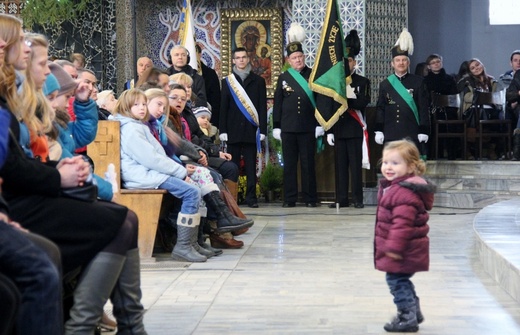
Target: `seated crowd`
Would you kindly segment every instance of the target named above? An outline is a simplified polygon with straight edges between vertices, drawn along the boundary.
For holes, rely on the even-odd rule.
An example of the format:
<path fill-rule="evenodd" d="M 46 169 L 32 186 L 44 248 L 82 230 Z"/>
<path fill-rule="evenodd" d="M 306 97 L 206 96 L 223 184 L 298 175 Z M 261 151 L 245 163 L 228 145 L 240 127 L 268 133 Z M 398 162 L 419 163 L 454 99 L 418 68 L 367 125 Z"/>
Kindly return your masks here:
<path fill-rule="evenodd" d="M 95 73 L 85 68 L 85 59 L 76 53 L 72 62 L 65 60 L 49 61 L 48 42 L 44 35 L 23 32 L 21 21 L 13 16 L 0 14 L 0 173 L 2 184 L 0 203 L 0 300 L 0 334 L 94 334 L 101 322 L 107 329 L 114 329 L 116 323 L 103 313 L 104 304 L 110 299 L 117 324 L 118 334 L 146 334 L 143 323 L 144 310 L 141 303 L 140 264 L 138 246 L 138 218 L 132 210 L 117 204 L 117 193 L 112 186 L 113 181 L 94 174 L 85 147 L 95 139 L 99 120 L 118 120 L 121 128 L 121 183 L 125 188 L 165 189 L 179 200 L 179 206 L 170 213 L 168 222 L 176 233 L 170 242 L 172 259 L 189 262 L 202 262 L 223 252 L 219 248 L 240 248 L 244 243 L 233 239 L 253 226 L 253 220 L 245 217 L 236 204 L 238 168 L 214 141 L 210 133 L 205 134 L 199 126 L 199 120 L 207 129 L 211 112 L 204 103 L 195 111 L 197 98 L 191 96 L 191 77 L 178 79 L 178 84 L 164 72 L 146 65 L 134 88 L 123 92 L 117 100 L 113 91 L 98 91 Z M 81 198 L 86 190 L 97 190 L 96 198 Z M 205 242 L 208 233 L 211 241 L 218 249 Z"/>

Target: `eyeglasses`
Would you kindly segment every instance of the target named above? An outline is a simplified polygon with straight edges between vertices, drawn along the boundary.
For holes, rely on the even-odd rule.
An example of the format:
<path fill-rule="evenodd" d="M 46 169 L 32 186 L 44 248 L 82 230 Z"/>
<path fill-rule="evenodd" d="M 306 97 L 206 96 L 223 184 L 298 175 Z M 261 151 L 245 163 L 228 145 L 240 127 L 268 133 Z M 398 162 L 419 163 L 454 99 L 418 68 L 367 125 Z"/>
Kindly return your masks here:
<path fill-rule="evenodd" d="M 175 100 L 180 101 L 186 102 L 187 100 L 187 98 L 186 97 L 182 97 L 174 95 L 175 96 L 169 96 L 168 98 L 175 101 Z"/>

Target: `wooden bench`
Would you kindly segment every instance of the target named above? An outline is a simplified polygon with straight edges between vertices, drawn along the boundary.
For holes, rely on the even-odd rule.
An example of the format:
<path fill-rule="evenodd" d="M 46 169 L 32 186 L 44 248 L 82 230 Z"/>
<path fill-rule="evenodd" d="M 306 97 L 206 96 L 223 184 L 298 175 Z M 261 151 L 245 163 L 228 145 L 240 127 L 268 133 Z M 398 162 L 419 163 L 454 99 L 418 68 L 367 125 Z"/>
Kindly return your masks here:
<path fill-rule="evenodd" d="M 174 199 L 166 190 L 154 189 L 121 189 L 121 175 L 120 164 L 121 160 L 120 151 L 120 123 L 117 121 L 99 121 L 97 134 L 95 139 L 87 148 L 88 155 L 94 161 L 95 169 L 95 173 L 100 176 L 104 177 L 110 163 L 114 164 L 117 177 L 119 192 L 116 198 L 116 202 L 127 207 L 135 212 L 139 219 L 139 228 L 138 243 L 141 259 L 151 259 L 159 220 L 160 217 L 166 215 L 172 204 Z"/>

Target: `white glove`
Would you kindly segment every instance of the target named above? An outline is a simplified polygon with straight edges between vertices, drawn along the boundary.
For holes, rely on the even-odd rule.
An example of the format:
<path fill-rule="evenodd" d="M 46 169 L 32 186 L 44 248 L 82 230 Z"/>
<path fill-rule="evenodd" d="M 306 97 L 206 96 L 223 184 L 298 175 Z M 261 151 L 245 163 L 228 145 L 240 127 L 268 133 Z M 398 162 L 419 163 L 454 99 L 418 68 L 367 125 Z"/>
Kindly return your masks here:
<path fill-rule="evenodd" d="M 375 133 L 375 142 L 378 144 L 382 145 L 384 141 L 384 136 L 383 132 L 377 131 Z"/>
<path fill-rule="evenodd" d="M 279 128 L 274 128 L 272 134 L 274 139 L 275 138 L 277 140 L 281 141 L 281 129 Z"/>
<path fill-rule="evenodd" d="M 427 143 L 429 138 L 428 135 L 424 134 L 418 134 L 418 139 L 420 143 L 422 142 Z"/>
<path fill-rule="evenodd" d="M 334 143 L 335 139 L 334 134 L 327 134 L 327 142 L 330 146 L 334 146 Z"/>
<path fill-rule="evenodd" d="M 356 96 L 353 88 L 349 85 L 347 85 L 346 88 L 346 95 L 348 99 L 357 99 L 357 96 Z"/>
<path fill-rule="evenodd" d="M 265 135 L 264 134 L 260 134 L 260 141 L 264 141 L 265 139 Z"/>
<path fill-rule="evenodd" d="M 317 126 L 315 129 L 315 138 L 319 138 L 317 137 L 322 136 L 325 134 L 324 130 L 321 126 Z"/>
<path fill-rule="evenodd" d="M 223 133 L 219 135 L 219 139 L 223 142 L 228 141 L 228 137 L 227 133 Z"/>

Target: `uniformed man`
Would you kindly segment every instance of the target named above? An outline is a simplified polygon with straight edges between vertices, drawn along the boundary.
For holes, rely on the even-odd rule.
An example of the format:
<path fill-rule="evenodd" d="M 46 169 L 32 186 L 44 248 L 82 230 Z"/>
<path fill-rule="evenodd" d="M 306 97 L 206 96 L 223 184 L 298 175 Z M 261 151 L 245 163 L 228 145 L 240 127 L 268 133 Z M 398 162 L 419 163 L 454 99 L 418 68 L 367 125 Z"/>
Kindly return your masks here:
<path fill-rule="evenodd" d="M 360 53 L 360 47 L 359 38 L 356 30 L 351 30 L 345 39 L 346 45 L 349 51 L 348 56 L 348 64 L 350 71 L 352 81 L 347 89 L 351 93 L 347 94 L 348 110 L 340 116 L 339 120 L 334 125 L 327 135 L 327 141 L 331 146 L 335 146 L 335 156 L 337 172 L 336 199 L 336 203 L 330 204 L 329 208 L 336 208 L 337 204 L 341 207 L 349 207 L 348 191 L 351 183 L 352 201 L 355 208 L 363 208 L 362 162 L 363 154 L 363 139 L 365 135 L 366 124 L 365 121 L 365 109 L 370 101 L 370 81 L 366 78 L 355 73 L 356 62 L 355 57 Z"/>
<path fill-rule="evenodd" d="M 407 137 L 414 141 L 423 155 L 425 154 L 424 149 L 425 145 L 419 145 L 427 142 L 430 130 L 430 121 L 428 109 L 428 97 L 423 77 L 409 73 L 409 67 L 410 63 L 409 54 L 411 55 L 413 51 L 413 42 L 411 36 L 406 29 L 401 34 L 397 43 L 392 49 L 392 58 L 391 65 L 395 73 L 391 75 L 380 84 L 377 105 L 375 132 L 375 142 L 381 144 L 391 141 L 403 139 Z"/>
<path fill-rule="evenodd" d="M 279 77 L 274 95 L 273 122 L 273 138 L 282 141 L 282 149 L 284 168 L 283 176 L 284 188 L 284 200 L 283 207 L 294 207 L 298 198 L 297 164 L 300 159 L 301 181 L 301 188 L 304 201 L 307 207 L 317 207 L 317 194 L 315 164 L 315 158 L 316 138 L 324 134 L 323 128 L 319 126 L 314 115 L 315 106 L 314 93 L 307 87 L 311 69 L 305 65 L 305 57 L 301 42 L 292 42 L 286 47 L 287 61 L 291 67 L 288 71 L 282 73 Z"/>

